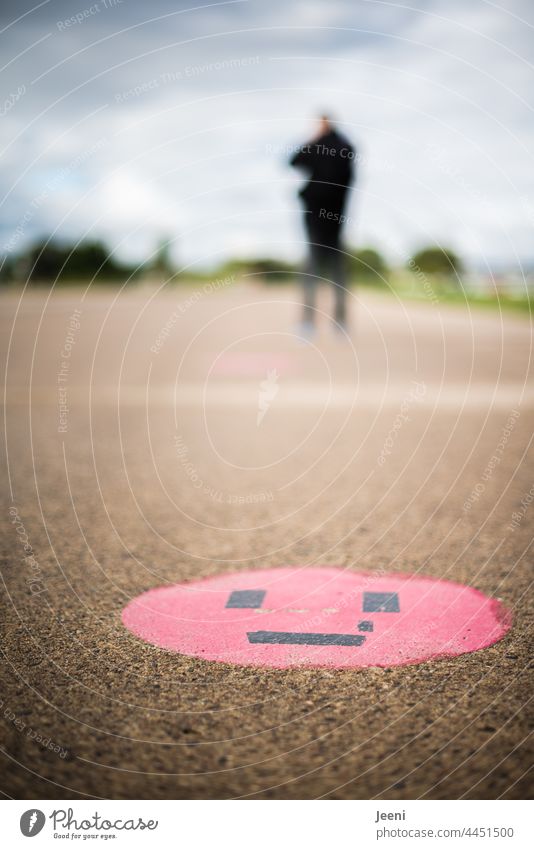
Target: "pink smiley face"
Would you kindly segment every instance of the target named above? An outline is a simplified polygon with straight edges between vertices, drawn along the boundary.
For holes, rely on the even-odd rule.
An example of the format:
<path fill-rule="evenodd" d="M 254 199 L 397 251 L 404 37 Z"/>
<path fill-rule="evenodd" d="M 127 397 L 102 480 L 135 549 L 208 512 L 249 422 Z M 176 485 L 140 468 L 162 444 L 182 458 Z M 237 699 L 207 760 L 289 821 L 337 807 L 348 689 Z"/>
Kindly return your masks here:
<path fill-rule="evenodd" d="M 342 668 L 403 665 L 443 657 L 460 655 L 487 647 L 501 639 L 512 625 L 510 615 L 501 603 L 470 587 L 433 578 L 394 574 L 377 576 L 334 568 L 299 567 L 239 572 L 150 590 L 131 601 L 124 609 L 122 619 L 126 628 L 145 641 L 163 648 L 206 660 L 250 666 L 284 668 L 299 665 Z"/>

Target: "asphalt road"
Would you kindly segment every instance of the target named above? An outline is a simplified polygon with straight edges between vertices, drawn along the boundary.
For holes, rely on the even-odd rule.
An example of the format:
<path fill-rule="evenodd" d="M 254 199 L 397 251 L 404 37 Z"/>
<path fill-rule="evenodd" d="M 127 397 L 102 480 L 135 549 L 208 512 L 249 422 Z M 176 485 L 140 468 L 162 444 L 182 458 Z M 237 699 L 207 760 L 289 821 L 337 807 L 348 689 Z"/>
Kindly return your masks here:
<path fill-rule="evenodd" d="M 523 316 L 429 303 L 403 302 L 367 291 L 353 293 L 351 339 L 336 336 L 328 322 L 329 292 L 324 293 L 319 333 L 309 346 L 301 346 L 293 333 L 298 292 L 291 288 L 221 283 L 158 291 L 154 288 L 41 291 L 2 294 L 2 355 L 7 364 L 4 448 L 8 474 L 3 518 L 4 678 L 0 699 L 4 794 L 17 798 L 514 798 L 528 795 L 532 751 L 528 744 L 532 612 L 527 596 L 532 574 L 532 436 L 534 413 L 531 323 Z M 205 662 L 144 644 L 121 625 L 121 611 L 131 598 L 151 588 L 226 572 L 297 565 L 422 574 L 462 582 L 502 600 L 514 614 L 514 626 L 502 641 L 477 653 L 389 669 L 264 669 Z"/>

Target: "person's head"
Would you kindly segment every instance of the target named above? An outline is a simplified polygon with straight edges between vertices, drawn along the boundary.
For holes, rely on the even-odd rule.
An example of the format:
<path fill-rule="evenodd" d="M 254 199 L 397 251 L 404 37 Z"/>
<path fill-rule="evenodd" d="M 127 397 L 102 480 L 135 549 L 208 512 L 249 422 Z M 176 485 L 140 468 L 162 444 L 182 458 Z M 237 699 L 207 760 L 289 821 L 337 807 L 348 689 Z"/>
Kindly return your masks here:
<path fill-rule="evenodd" d="M 318 119 L 318 124 L 319 134 L 322 135 L 329 133 L 333 128 L 332 120 L 330 116 L 326 114 L 321 114 Z"/>

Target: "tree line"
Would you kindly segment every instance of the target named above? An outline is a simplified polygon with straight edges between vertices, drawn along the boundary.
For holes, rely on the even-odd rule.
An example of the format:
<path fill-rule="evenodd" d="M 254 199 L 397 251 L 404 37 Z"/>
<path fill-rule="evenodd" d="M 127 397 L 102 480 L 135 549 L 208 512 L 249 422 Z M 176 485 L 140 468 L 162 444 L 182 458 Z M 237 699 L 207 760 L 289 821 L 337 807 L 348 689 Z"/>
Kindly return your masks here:
<path fill-rule="evenodd" d="M 181 273 L 170 257 L 169 243 L 163 241 L 153 257 L 143 263 L 134 265 L 119 261 L 101 241 L 86 241 L 74 244 L 61 243 L 48 240 L 35 243 L 20 255 L 4 257 L 0 276 L 4 283 L 14 282 L 49 283 L 53 281 L 69 283 L 78 280 L 92 280 L 104 282 L 138 281 L 152 275 L 171 280 L 189 279 L 208 275 L 189 271 Z M 267 282 L 279 282 L 290 279 L 300 269 L 299 265 L 272 258 L 255 258 L 226 260 L 219 268 L 210 270 L 209 275 L 226 273 L 262 278 Z M 431 245 L 415 252 L 406 262 L 404 266 L 407 271 L 456 279 L 463 269 L 462 261 L 452 249 Z M 382 253 L 375 248 L 364 247 L 357 249 L 347 249 L 346 256 L 350 279 L 376 285 L 387 285 L 387 277 L 393 270 Z"/>

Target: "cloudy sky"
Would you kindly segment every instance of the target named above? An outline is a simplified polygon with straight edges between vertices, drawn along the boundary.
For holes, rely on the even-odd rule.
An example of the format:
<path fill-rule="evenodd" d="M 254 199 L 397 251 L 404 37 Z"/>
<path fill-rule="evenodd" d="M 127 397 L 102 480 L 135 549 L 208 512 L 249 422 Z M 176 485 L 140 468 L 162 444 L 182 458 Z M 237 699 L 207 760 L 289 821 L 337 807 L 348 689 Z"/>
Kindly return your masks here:
<path fill-rule="evenodd" d="M 38 236 L 55 232 L 64 238 L 101 237 L 123 258 L 142 260 L 164 236 L 173 240 L 175 257 L 183 264 L 209 266 L 231 255 L 261 255 L 299 258 L 303 248 L 295 191 L 299 178 L 286 165 L 288 148 L 307 139 L 315 112 L 329 110 L 361 156 L 357 189 L 353 194 L 346 237 L 350 244 L 379 246 L 394 262 L 401 262 L 415 249 L 427 243 L 448 244 L 477 267 L 534 262 L 533 76 L 534 6 L 529 0 L 509 0 L 504 4 L 474 0 L 412 0 L 408 3 L 373 0 L 238 0 L 195 5 L 194 0 L 94 0 L 46 0 L 37 4 L 19 0 L 4 0 L 0 17 L 2 56 L 1 136 L 3 171 L 0 246 L 2 253 L 16 253 Z"/>

